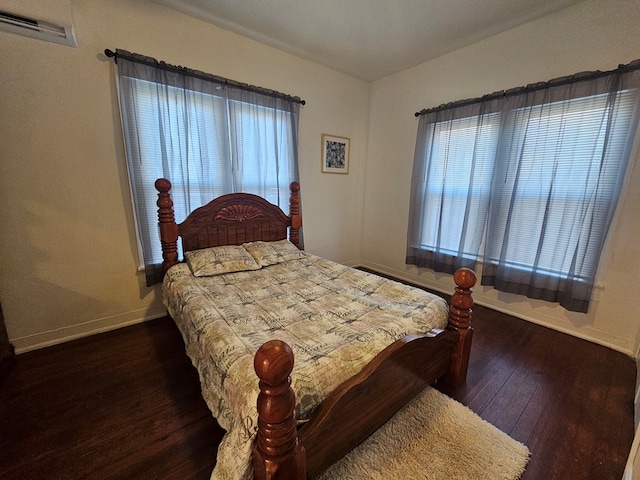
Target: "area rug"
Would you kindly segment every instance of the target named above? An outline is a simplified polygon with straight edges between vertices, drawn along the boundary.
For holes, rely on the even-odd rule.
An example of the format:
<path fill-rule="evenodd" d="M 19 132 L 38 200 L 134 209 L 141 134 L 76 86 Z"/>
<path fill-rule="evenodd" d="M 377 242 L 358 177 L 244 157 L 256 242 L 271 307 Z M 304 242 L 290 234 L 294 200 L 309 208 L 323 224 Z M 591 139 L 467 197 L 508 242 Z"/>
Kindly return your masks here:
<path fill-rule="evenodd" d="M 527 447 L 513 439 L 460 403 L 432 388 L 427 388 L 363 443 L 323 473 L 320 480 L 362 480 L 366 479 L 439 480 L 516 480 L 522 475 L 528 462 L 530 453 Z"/>

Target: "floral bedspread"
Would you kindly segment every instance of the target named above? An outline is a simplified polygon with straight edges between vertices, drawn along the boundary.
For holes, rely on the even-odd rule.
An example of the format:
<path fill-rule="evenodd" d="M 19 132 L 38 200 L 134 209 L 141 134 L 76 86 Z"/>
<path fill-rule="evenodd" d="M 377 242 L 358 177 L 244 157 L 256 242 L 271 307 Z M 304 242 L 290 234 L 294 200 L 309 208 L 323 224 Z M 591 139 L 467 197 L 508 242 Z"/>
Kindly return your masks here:
<path fill-rule="evenodd" d="M 425 332 L 432 328 L 445 328 L 447 321 L 447 306 L 444 300 L 427 292 L 335 263 L 307 253 L 302 258 L 250 271 L 195 278 L 185 263 L 169 269 L 163 284 L 164 303 L 182 333 L 188 355 L 199 372 L 203 396 L 217 421 L 227 432 L 220 445 L 212 479 L 227 480 L 252 478 L 251 449 L 257 426 L 256 400 L 259 392 L 257 377 L 253 368 L 253 357 L 258 348 L 268 340 L 277 339 L 287 342 L 295 354 L 295 364 L 291 377 L 298 404 L 297 419 L 307 420 L 324 398 L 342 382 L 357 373 L 378 353 L 394 341 L 410 333 Z"/>

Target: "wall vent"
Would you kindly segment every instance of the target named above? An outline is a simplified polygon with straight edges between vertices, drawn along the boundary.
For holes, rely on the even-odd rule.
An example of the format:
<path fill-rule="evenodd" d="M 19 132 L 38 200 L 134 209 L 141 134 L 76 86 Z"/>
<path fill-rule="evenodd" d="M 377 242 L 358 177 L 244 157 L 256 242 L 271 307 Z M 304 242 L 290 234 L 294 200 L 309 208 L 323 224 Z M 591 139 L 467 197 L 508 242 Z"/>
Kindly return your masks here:
<path fill-rule="evenodd" d="M 77 47 L 77 43 L 74 30 L 72 26 L 62 26 L 2 11 L 0 11 L 0 30 L 56 43 L 69 46 Z"/>

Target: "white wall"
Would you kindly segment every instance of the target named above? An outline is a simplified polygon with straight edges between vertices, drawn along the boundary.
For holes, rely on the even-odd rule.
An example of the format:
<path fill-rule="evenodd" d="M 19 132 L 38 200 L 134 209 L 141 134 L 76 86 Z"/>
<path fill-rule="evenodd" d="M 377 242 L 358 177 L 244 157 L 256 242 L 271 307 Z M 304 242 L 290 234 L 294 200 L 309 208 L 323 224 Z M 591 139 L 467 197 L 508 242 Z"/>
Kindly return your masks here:
<path fill-rule="evenodd" d="M 172 11 L 147 0 L 72 0 L 71 7 L 79 48 L 70 48 L 0 31 L 0 143 L 2 147 L 0 172 L 0 226 L 0 297 L 10 338 L 18 352 L 165 314 L 156 288 L 147 288 L 141 275 L 136 272 L 137 256 L 112 64 L 102 53 L 106 49 L 120 48 L 240 81 L 299 96 L 308 102 L 301 110 L 299 150 L 306 246 L 309 251 L 342 262 L 359 257 L 368 114 L 369 84 Z M 350 175 L 320 174 L 320 149 L 322 132 L 351 138 Z"/>
<path fill-rule="evenodd" d="M 371 89 L 368 157 L 363 228 L 362 264 L 444 291 L 451 290 L 451 277 L 404 265 L 410 184 L 417 125 L 416 111 L 451 101 L 481 96 L 492 92 L 587 70 L 609 70 L 640 57 L 640 2 L 628 0 L 587 0 L 557 13 L 526 24 L 374 83 Z M 569 312 L 556 305 L 477 286 L 474 295 L 477 302 L 607 345 L 630 354 L 635 354 L 640 322 L 634 303 L 637 296 L 634 281 L 640 268 L 640 216 L 637 211 L 640 200 L 640 162 L 636 157 L 627 181 L 627 189 L 621 201 L 599 272 L 599 281 L 604 287 L 586 315 Z"/>

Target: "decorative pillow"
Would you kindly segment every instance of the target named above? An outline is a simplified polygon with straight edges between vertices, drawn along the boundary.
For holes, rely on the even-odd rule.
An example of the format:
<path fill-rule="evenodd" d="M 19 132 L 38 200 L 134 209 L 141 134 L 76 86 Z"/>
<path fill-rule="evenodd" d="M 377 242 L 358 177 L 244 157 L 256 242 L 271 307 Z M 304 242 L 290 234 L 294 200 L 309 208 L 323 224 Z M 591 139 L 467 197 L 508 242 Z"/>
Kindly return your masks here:
<path fill-rule="evenodd" d="M 304 252 L 300 250 L 292 243 L 288 240 L 279 240 L 281 241 L 267 242 L 259 241 L 242 244 L 243 246 L 252 256 L 258 264 L 262 267 L 284 262 L 289 260 L 301 258 L 305 256 Z"/>
<path fill-rule="evenodd" d="M 228 273 L 251 270 L 256 270 L 261 268 L 250 254 L 241 246 L 219 246 L 185 252 L 185 258 L 194 276 L 198 277 L 213 276 Z"/>

